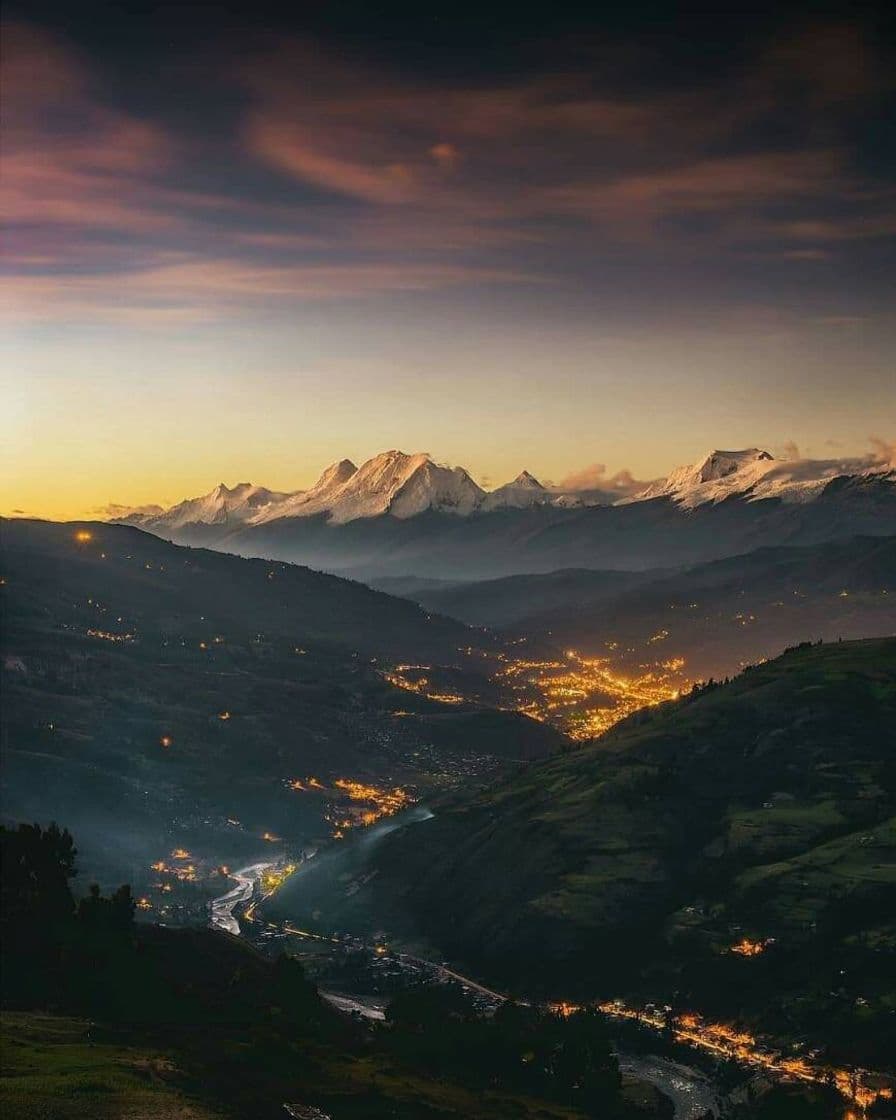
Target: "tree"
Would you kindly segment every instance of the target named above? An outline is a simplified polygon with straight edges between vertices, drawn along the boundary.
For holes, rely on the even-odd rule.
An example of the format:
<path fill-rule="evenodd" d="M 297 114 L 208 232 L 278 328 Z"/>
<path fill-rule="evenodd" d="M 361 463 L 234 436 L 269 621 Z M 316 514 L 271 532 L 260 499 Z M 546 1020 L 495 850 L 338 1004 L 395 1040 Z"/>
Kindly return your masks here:
<path fill-rule="evenodd" d="M 58 986 L 58 975 L 66 945 L 70 941 L 74 916 L 74 900 L 68 883 L 75 875 L 74 861 L 76 853 L 71 835 L 54 824 L 43 830 L 40 825 L 21 825 L 15 830 L 0 827 L 0 861 L 2 865 L 2 887 L 0 891 L 0 937 L 6 999 L 17 1001 L 27 996 L 41 1001 L 52 995 Z"/>

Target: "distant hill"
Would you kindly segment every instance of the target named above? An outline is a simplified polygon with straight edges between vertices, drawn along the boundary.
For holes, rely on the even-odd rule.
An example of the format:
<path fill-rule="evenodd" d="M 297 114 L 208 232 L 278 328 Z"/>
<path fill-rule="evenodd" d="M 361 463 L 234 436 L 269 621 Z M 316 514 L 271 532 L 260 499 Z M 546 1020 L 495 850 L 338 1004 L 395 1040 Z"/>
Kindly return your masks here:
<path fill-rule="evenodd" d="M 172 827 L 233 858 L 264 849 L 263 832 L 299 841 L 321 834 L 320 805 L 313 811 L 285 787 L 286 780 L 311 774 L 406 780 L 430 766 L 415 755 L 436 741 L 442 751 L 475 751 L 505 759 L 539 757 L 564 741 L 551 729 L 514 714 L 437 703 L 393 689 L 378 672 L 401 659 L 454 663 L 459 647 L 496 648 L 491 637 L 356 583 L 292 566 L 179 547 L 131 527 L 91 523 L 58 524 L 21 520 L 2 524 L 4 813 L 7 819 L 64 820 L 77 829 L 90 874 L 141 882 L 150 861 L 170 851 Z"/>
<path fill-rule="evenodd" d="M 380 848 L 373 888 L 387 907 L 448 953 L 504 984 L 577 996 L 637 995 L 825 1040 L 849 1054 L 882 1060 L 894 1028 L 896 933 L 896 639 L 803 646 L 722 684 L 632 717 L 592 745 L 550 760 L 485 793 L 435 806 L 436 816 L 391 835 Z M 751 958 L 730 951 L 745 936 L 766 948 Z"/>
<path fill-rule="evenodd" d="M 569 570 L 457 585 L 391 580 L 384 587 L 472 625 L 499 627 L 549 638 L 554 644 L 600 655 L 614 642 L 617 655 L 636 662 L 648 649 L 685 657 L 689 672 L 698 677 L 726 675 L 803 640 L 873 637 L 896 634 L 896 537 L 854 537 L 810 546 L 767 548 L 675 572 L 663 571 L 634 572 Z"/>
<path fill-rule="evenodd" d="M 556 615 L 575 609 L 586 609 L 614 600 L 628 590 L 649 584 L 670 574 L 665 570 L 630 571 L 571 568 L 544 573 L 514 575 L 497 579 L 457 582 L 421 579 L 416 577 L 385 577 L 371 581 L 371 585 L 395 595 L 400 595 L 432 610 L 438 610 L 470 625 L 534 631 L 548 628 Z"/>
<path fill-rule="evenodd" d="M 120 591 L 128 596 L 129 621 L 161 630 L 181 617 L 207 617 L 222 625 L 246 626 L 262 638 L 267 631 L 292 634 L 297 643 L 312 642 L 372 656 L 447 658 L 472 639 L 469 630 L 450 619 L 432 616 L 416 606 L 356 583 L 299 566 L 244 559 L 214 551 L 176 547 L 151 534 L 129 526 L 92 522 L 55 523 L 22 519 L 2 521 L 2 540 L 10 580 L 20 573 L 27 576 L 29 589 L 51 593 L 64 602 L 87 586 L 112 598 Z M 488 642 L 487 636 L 478 637 L 479 644 Z M 78 542 L 77 533 L 89 535 Z"/>

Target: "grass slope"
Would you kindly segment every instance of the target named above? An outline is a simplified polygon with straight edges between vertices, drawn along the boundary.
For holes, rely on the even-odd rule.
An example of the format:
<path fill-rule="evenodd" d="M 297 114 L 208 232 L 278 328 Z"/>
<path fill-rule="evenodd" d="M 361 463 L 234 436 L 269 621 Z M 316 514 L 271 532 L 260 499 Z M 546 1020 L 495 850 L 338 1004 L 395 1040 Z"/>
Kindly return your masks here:
<path fill-rule="evenodd" d="M 483 794 L 443 806 L 434 818 L 386 839 L 375 887 L 409 908 L 437 944 L 495 977 L 532 989 L 611 995 L 630 987 L 661 997 L 685 990 L 709 1000 L 712 976 L 743 1009 L 784 1016 L 802 999 L 804 1013 L 839 991 L 825 1013 L 857 1019 L 892 1016 L 896 1006 L 892 967 L 896 960 L 896 831 L 896 639 L 803 647 L 692 697 L 634 717 L 590 747 L 550 760 Z M 742 935 L 776 939 L 774 950 L 746 962 L 727 951 Z M 774 979 L 775 960 L 787 968 Z"/>
<path fill-rule="evenodd" d="M 0 1101 L 5 1116 L 20 1120 L 78 1120 L 88 1115 L 94 1120 L 213 1120 L 223 1115 L 190 1098 L 180 1083 L 184 1078 L 169 1056 L 146 1047 L 93 1041 L 90 1021 L 41 1013 L 5 1012 L 0 1020 L 0 1043 L 4 1072 L 0 1084 Z"/>

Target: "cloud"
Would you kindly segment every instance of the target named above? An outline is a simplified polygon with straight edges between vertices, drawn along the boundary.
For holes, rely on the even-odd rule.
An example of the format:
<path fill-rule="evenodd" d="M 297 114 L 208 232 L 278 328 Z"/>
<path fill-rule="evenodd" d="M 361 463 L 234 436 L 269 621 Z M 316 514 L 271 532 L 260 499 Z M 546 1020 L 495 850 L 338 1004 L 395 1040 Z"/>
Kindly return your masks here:
<path fill-rule="evenodd" d="M 104 104 L 93 89 L 89 71 L 76 54 L 43 31 L 14 22 L 3 27 L 4 63 L 2 70 L 2 100 L 4 108 L 4 154 L 0 196 L 7 222 L 46 226 L 102 229 L 155 230 L 171 225 L 173 218 L 164 206 L 154 205 L 149 184 L 171 159 L 171 143 L 164 129 Z"/>
<path fill-rule="evenodd" d="M 660 88 L 604 78 L 621 72 L 607 46 L 595 55 L 558 46 L 553 61 L 483 81 L 417 74 L 327 52 L 314 42 L 280 39 L 251 48 L 242 43 L 213 47 L 213 72 L 225 85 L 232 114 L 218 131 L 203 128 L 213 91 L 194 78 L 196 124 L 160 120 L 124 107 L 98 67 L 64 40 L 17 22 L 4 29 L 4 166 L 0 186 L 8 228 L 4 267 L 12 282 L 8 306 L 30 320 L 83 315 L 123 322 L 188 322 L 310 300 L 548 281 L 581 289 L 595 271 L 627 260 L 625 252 L 652 253 L 661 270 L 676 259 L 718 261 L 720 248 L 736 246 L 745 265 L 822 261 L 866 241 L 896 234 L 896 198 L 886 184 L 858 174 L 844 122 L 884 81 L 856 30 L 821 27 L 780 42 L 711 80 Z M 786 116 L 795 140 L 788 146 L 763 138 L 770 113 Z"/>
<path fill-rule="evenodd" d="M 493 268 L 446 264 L 423 265 L 384 262 L 367 264 L 266 265 L 237 259 L 214 259 L 167 254 L 148 266 L 120 272 L 99 272 L 60 276 L 50 275 L 22 276 L 5 296 L 5 313 L 17 319 L 98 319 L 153 326 L 192 322 L 264 312 L 306 301 L 362 298 L 383 294 L 431 291 L 458 286 L 489 286 L 541 282 L 537 276 Z"/>
<path fill-rule="evenodd" d="M 401 207 L 404 223 L 437 225 L 460 214 L 475 231 L 500 223 L 536 223 L 571 217 L 598 228 L 602 237 L 666 240 L 675 236 L 669 218 L 724 213 L 729 235 L 778 243 L 787 238 L 804 239 L 799 222 L 814 224 L 817 231 L 853 223 L 851 236 L 886 236 L 894 213 L 880 197 L 883 214 L 869 213 L 867 189 L 851 175 L 840 113 L 878 87 L 879 81 L 859 81 L 855 58 L 871 54 L 855 28 L 824 25 L 785 40 L 713 87 L 607 94 L 582 60 L 490 84 L 472 86 L 416 79 L 332 58 L 304 42 L 282 42 L 239 70 L 252 101 L 243 133 L 249 155 L 296 179 L 378 207 Z M 786 150 L 777 142 L 736 144 L 740 137 L 760 134 L 770 114 L 786 115 L 803 139 Z M 860 195 L 866 204 L 860 215 L 792 214 L 787 209 L 830 198 L 841 211 L 844 199 Z M 851 59 L 831 67 L 815 65 L 815 52 L 831 55 L 830 46 L 842 39 Z M 823 109 L 826 125 L 821 143 L 813 135 L 812 118 Z M 820 259 L 798 244 L 795 259 Z M 761 211 L 772 206 L 779 212 L 774 222 Z"/>
<path fill-rule="evenodd" d="M 821 219 L 800 218 L 778 223 L 769 227 L 769 231 L 781 237 L 796 241 L 808 240 L 832 243 L 868 239 L 886 238 L 896 235 L 896 191 L 892 195 L 884 194 L 876 201 L 888 207 L 883 212 L 875 214 L 867 212 L 851 215 L 843 215 Z"/>
<path fill-rule="evenodd" d="M 641 491 L 649 485 L 649 481 L 639 480 L 627 469 L 620 470 L 609 476 L 605 464 L 594 463 L 568 475 L 556 484 L 556 489 L 563 491 L 578 491 L 599 490 L 612 493 L 618 497 L 630 496 Z"/>
<path fill-rule="evenodd" d="M 870 436 L 869 440 L 872 446 L 872 450 L 870 454 L 870 460 L 873 465 L 888 466 L 892 467 L 896 470 L 896 439 L 887 440 L 876 436 Z"/>
<path fill-rule="evenodd" d="M 832 478 L 842 475 L 854 475 L 870 469 L 891 468 L 896 470 L 896 441 L 876 436 L 868 436 L 870 450 L 863 455 L 834 457 L 830 459 L 815 459 L 801 453 L 794 441 L 784 445 L 780 470 L 789 477 L 810 479 L 819 477 Z M 834 449 L 841 443 L 837 440 L 827 439 L 824 445 Z"/>
<path fill-rule="evenodd" d="M 778 254 L 781 259 L 797 261 L 821 261 L 830 259 L 832 255 L 828 250 L 814 248 L 798 249 L 786 250 Z"/>
<path fill-rule="evenodd" d="M 551 189 L 547 194 L 547 203 L 557 209 L 611 225 L 617 230 L 646 230 L 655 232 L 659 224 L 671 217 L 729 212 L 790 199 L 810 199 L 828 190 L 840 164 L 840 157 L 835 151 L 809 151 L 789 154 L 768 153 L 699 160 L 682 166 L 623 176 L 610 181 L 584 182 Z"/>
<path fill-rule="evenodd" d="M 250 118 L 246 126 L 246 140 L 254 155 L 306 182 L 329 188 L 334 191 L 370 202 L 393 204 L 408 200 L 413 194 L 415 187 L 413 170 L 407 164 L 395 163 L 375 166 L 326 152 L 312 134 L 293 122 L 260 115 Z"/>
<path fill-rule="evenodd" d="M 156 516 L 164 512 L 164 508 L 159 504 L 129 505 L 110 502 L 90 510 L 90 514 L 111 519 L 118 519 L 140 515 L 145 516 Z"/>
<path fill-rule="evenodd" d="M 437 164 L 443 169 L 448 171 L 452 171 L 459 165 L 461 157 L 459 151 L 453 144 L 442 142 L 433 145 L 429 150 L 430 154 Z"/>

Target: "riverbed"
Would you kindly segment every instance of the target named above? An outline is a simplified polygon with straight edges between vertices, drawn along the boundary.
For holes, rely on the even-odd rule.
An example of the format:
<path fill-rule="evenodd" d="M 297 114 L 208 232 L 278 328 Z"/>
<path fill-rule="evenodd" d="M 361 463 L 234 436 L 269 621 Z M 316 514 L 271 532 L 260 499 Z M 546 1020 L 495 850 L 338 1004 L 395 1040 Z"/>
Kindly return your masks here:
<path fill-rule="evenodd" d="M 266 870 L 274 866 L 273 862 L 258 862 L 230 873 L 230 877 L 237 883 L 230 891 L 209 903 L 210 926 L 228 932 L 238 937 L 241 933 L 241 927 L 233 912 L 238 905 L 249 901 L 252 897 L 256 884 Z"/>
<path fill-rule="evenodd" d="M 697 1120 L 711 1112 L 719 1116 L 721 1109 L 719 1095 L 710 1081 L 698 1070 L 656 1055 L 636 1055 L 618 1051 L 617 1055 L 620 1071 L 653 1085 L 672 1101 L 675 1108 L 674 1120 Z"/>

